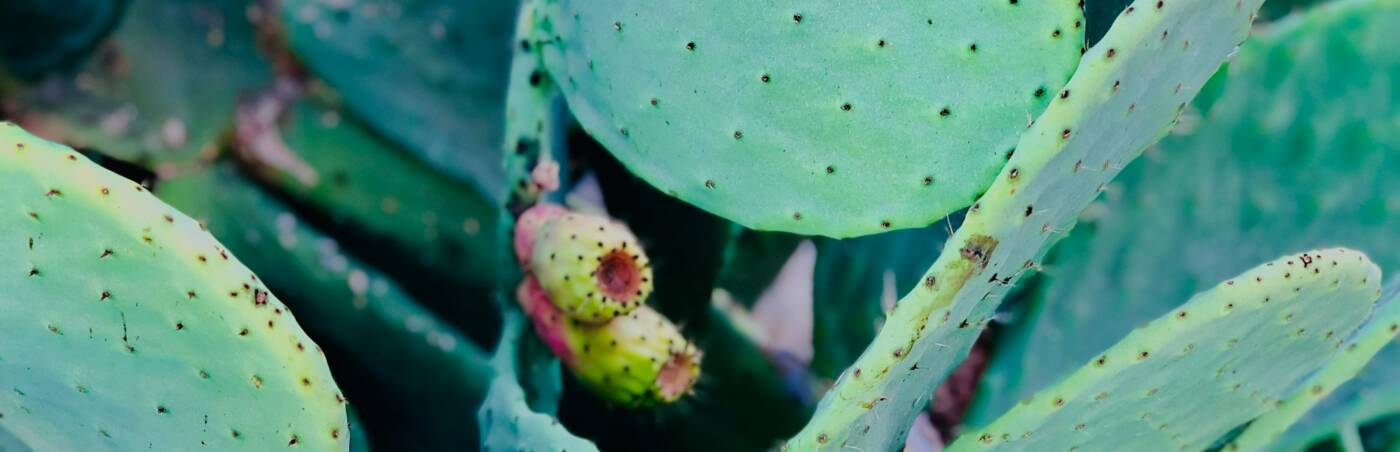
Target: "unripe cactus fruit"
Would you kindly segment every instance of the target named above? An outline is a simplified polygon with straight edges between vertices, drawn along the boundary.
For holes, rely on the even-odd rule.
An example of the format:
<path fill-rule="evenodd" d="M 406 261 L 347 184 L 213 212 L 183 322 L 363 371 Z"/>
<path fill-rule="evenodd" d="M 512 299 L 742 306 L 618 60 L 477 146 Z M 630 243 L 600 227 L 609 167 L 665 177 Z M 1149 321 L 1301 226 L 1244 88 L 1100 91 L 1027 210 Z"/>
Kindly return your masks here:
<path fill-rule="evenodd" d="M 533 206 L 524 212 L 517 218 L 514 230 L 514 249 L 518 260 L 523 267 L 528 267 L 533 254 L 535 238 L 543 225 L 547 222 L 568 213 L 567 209 L 561 205 L 549 203 L 540 203 Z"/>
<path fill-rule="evenodd" d="M 652 272 L 647 257 L 631 231 L 623 225 L 604 218 L 578 213 L 567 213 L 544 222 L 535 236 L 530 268 L 553 303 L 570 316 L 584 322 L 600 322 L 631 313 L 643 303 L 653 289 Z"/>
<path fill-rule="evenodd" d="M 673 402 L 691 391 L 700 371 L 701 352 L 682 335 L 677 327 L 651 308 L 645 306 L 601 324 L 587 324 L 565 316 L 552 302 L 533 276 L 527 276 L 518 289 L 518 298 L 524 311 L 529 315 L 538 334 L 577 378 L 603 399 L 626 406 L 639 406 Z"/>

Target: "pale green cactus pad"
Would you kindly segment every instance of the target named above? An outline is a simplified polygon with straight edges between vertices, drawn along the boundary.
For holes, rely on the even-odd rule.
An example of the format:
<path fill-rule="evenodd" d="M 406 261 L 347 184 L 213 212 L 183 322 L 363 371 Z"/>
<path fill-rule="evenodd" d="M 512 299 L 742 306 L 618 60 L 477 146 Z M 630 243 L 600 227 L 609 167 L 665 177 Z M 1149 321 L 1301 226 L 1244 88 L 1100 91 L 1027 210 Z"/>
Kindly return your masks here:
<path fill-rule="evenodd" d="M 272 81 L 272 70 L 257 51 L 255 20 L 265 15 L 254 0 L 187 0 L 183 1 L 135 0 L 126 9 L 125 16 L 109 39 L 111 45 L 102 46 L 78 74 L 57 76 L 17 94 L 22 110 L 10 112 L 12 117 L 38 135 L 73 146 L 102 148 L 103 152 L 122 159 L 153 164 L 195 162 L 204 152 L 213 152 L 220 136 L 231 126 L 237 98 Z"/>
<path fill-rule="evenodd" d="M 1364 251 L 1389 274 L 1400 269 L 1400 180 L 1375 169 L 1400 167 L 1400 104 L 1393 86 L 1400 74 L 1400 3 L 1392 0 L 1337 1 L 1266 28 L 1244 45 L 1223 77 L 1228 87 L 1195 127 L 1182 127 L 1185 134 L 1164 139 L 1157 149 L 1125 170 L 1088 214 L 1085 226 L 1056 248 L 1046 265 L 1053 270 L 1026 295 L 1027 308 L 1005 331 L 966 422 L 978 427 L 1118 340 L 1136 324 L 1157 317 L 1187 297 L 1272 256 L 1303 249 L 1342 245 Z M 1388 379 L 1400 378 L 1399 347 L 1376 363 L 1396 363 L 1369 379 L 1377 389 Z M 1388 391 L 1400 398 L 1400 387 Z"/>
<path fill-rule="evenodd" d="M 1380 294 L 1380 270 L 1360 252 L 1339 248 L 1284 256 L 1224 282 L 1135 331 L 1054 386 L 1042 390 L 984 428 L 964 433 L 949 447 L 950 451 L 991 450 L 1202 450 L 1239 425 L 1274 409 L 1278 402 L 1291 394 L 1309 375 L 1343 352 L 1339 349 L 1366 320 Z"/>
<path fill-rule="evenodd" d="M 1189 100 L 1248 33 L 1252 16 L 1263 0 L 1227 2 L 1212 0 L 1139 1 L 1121 16 L 1102 41 L 1087 52 L 1077 73 L 1021 140 L 1015 154 L 986 194 L 976 202 L 920 284 L 897 304 L 873 342 L 823 399 L 813 420 L 789 442 L 789 450 L 860 448 L 885 451 L 904 439 L 908 426 L 923 408 L 937 383 L 964 357 L 1010 287 L 1026 273 L 1036 268 L 1046 249 L 1072 225 L 1100 188 L 1146 147 L 1164 135 Z"/>
<path fill-rule="evenodd" d="M 398 143 L 436 169 L 470 183 L 492 200 L 503 194 L 504 179 L 499 159 L 505 89 L 511 54 L 512 21 L 518 2 L 486 0 L 425 0 L 403 1 L 377 0 L 282 0 L 279 21 L 296 56 L 343 95 L 347 106 L 375 130 Z"/>
<path fill-rule="evenodd" d="M 846 237 L 924 226 L 970 204 L 990 184 L 1027 125 L 1060 90 L 1082 52 L 1084 18 L 1076 0 L 975 2 L 956 0 L 898 2 L 875 9 L 859 3 L 782 4 L 744 1 L 683 2 L 538 0 L 543 5 L 532 38 L 582 126 L 635 173 L 671 195 L 752 228 Z"/>
<path fill-rule="evenodd" d="M 36 450 L 182 450 L 186 449 L 269 450 L 295 445 L 317 450 L 345 450 L 349 437 L 343 398 L 317 346 L 302 331 L 285 306 L 247 269 L 194 221 L 152 197 L 144 188 L 98 167 L 70 149 L 38 139 L 14 125 L 0 125 L 0 203 L 8 211 L 0 217 L 0 270 L 0 337 L 0 429 Z"/>
<path fill-rule="evenodd" d="M 1332 395 L 1369 365 L 1393 366 L 1393 363 L 1371 361 L 1383 348 L 1393 348 L 1400 329 L 1400 279 L 1389 283 L 1370 319 L 1342 346 L 1342 350 L 1332 362 L 1312 376 L 1287 398 L 1283 399 L 1277 408 L 1253 421 L 1231 444 L 1230 450 L 1261 450 L 1280 439 L 1287 431 L 1306 415 L 1313 415 L 1333 421 L 1333 425 L 1343 422 L 1354 422 L 1365 419 L 1336 419 L 1339 409 L 1333 409 L 1314 414 L 1309 411 Z M 1368 405 L 1393 410 L 1398 398 L 1392 394 L 1379 400 L 1357 400 L 1366 396 L 1354 393 L 1342 397 L 1343 401 L 1357 405 Z M 1307 443 L 1299 440 L 1311 439 L 1307 430 L 1319 430 L 1304 428 L 1294 435 L 1293 441 L 1280 445 L 1295 448 L 1307 447 Z M 1395 384 L 1393 380 L 1381 384 Z"/>

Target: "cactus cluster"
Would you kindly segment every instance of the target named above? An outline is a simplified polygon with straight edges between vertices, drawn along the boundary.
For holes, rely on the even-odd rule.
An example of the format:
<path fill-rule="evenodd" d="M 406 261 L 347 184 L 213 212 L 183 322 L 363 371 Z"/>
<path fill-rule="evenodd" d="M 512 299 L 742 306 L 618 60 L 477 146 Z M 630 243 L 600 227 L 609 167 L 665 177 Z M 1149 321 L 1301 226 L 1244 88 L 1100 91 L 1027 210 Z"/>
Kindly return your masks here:
<path fill-rule="evenodd" d="M 932 0 L 921 2 L 651 2 L 631 0 L 135 0 L 0 1 L 0 120 L 0 163 L 0 427 L 0 450 L 681 450 L 1294 450 L 1389 450 L 1400 444 L 1398 186 L 1385 170 L 1399 163 L 1400 0 Z"/>
<path fill-rule="evenodd" d="M 544 203 L 523 212 L 515 230 L 517 258 L 528 264 L 527 273 L 515 293 L 522 310 L 529 316 L 539 336 L 573 373 L 606 399 L 626 406 L 673 402 L 690 392 L 700 373 L 700 352 L 669 320 L 643 304 L 650 294 L 652 273 L 644 251 L 626 226 L 599 217 L 570 211 L 558 205 Z"/>

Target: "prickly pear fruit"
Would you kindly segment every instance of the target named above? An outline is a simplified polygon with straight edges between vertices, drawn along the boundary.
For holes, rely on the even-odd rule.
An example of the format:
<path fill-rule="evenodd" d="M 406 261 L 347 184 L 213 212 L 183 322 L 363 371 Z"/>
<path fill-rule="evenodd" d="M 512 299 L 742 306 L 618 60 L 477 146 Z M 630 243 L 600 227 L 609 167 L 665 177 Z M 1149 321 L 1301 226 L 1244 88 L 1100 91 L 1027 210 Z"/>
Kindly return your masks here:
<path fill-rule="evenodd" d="M 578 213 L 567 213 L 543 223 L 536 234 L 531 257 L 531 269 L 554 304 L 573 318 L 586 322 L 603 322 L 615 317 L 631 313 L 643 303 L 653 289 L 652 272 L 647 257 L 631 231 L 624 225 L 604 218 Z"/>
<path fill-rule="evenodd" d="M 533 276 L 527 276 L 518 289 L 518 297 L 523 309 L 531 318 L 537 333 L 579 380 L 604 399 L 627 406 L 640 406 L 672 402 L 690 392 L 699 375 L 701 354 L 695 346 L 683 337 L 677 327 L 651 308 L 645 306 L 601 324 L 588 324 L 568 317 L 552 302 Z"/>
<path fill-rule="evenodd" d="M 514 230 L 514 249 L 517 257 L 522 267 L 528 267 L 533 254 L 535 239 L 543 224 L 569 212 L 566 208 L 557 204 L 547 203 L 540 203 L 533 206 L 524 212 L 517 218 Z"/>

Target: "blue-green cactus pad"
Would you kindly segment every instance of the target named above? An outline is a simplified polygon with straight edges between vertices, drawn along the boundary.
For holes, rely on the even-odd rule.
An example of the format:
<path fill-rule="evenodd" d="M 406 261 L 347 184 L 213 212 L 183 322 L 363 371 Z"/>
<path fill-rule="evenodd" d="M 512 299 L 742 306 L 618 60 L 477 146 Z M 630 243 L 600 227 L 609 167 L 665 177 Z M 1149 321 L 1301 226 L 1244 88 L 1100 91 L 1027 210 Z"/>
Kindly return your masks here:
<path fill-rule="evenodd" d="M 349 437 L 343 398 L 317 346 L 302 331 L 285 306 L 246 268 L 193 220 L 157 200 L 142 187 L 101 168 L 70 149 L 35 138 L 12 124 L 0 124 L 0 312 L 0 431 L 37 450 L 279 450 L 290 445 L 317 450 L 345 450 Z"/>
<path fill-rule="evenodd" d="M 1339 248 L 1286 256 L 1253 269 L 1200 294 L 1165 315 L 1137 329 L 1054 386 L 1041 390 L 984 428 L 964 433 L 949 448 L 951 452 L 978 450 L 1202 450 L 1239 425 L 1274 409 L 1280 400 L 1290 395 L 1307 377 L 1343 352 L 1339 349 L 1367 319 L 1380 293 L 1380 270 L 1360 252 Z"/>
<path fill-rule="evenodd" d="M 494 0 L 361 0 L 341 1 L 319 0 L 284 0 L 280 8 L 282 26 L 291 49 L 312 71 L 339 91 L 350 110 L 366 120 L 368 124 L 438 170 L 469 182 L 493 200 L 504 193 L 504 177 L 498 161 L 506 82 L 511 53 L 512 21 L 518 2 Z"/>
<path fill-rule="evenodd" d="M 889 2 L 878 6 L 857 2 L 764 2 L 742 1 L 666 2 L 636 0 L 543 0 L 533 38 L 580 124 L 633 171 L 664 192 L 751 228 L 844 237 L 927 225 L 969 204 L 988 187 L 1029 122 L 1057 95 L 1078 61 L 1083 46 L 1083 15 L 1076 1 L 937 0 Z"/>
<path fill-rule="evenodd" d="M 1347 0 L 1271 26 L 1243 46 L 1225 76 L 1227 89 L 1189 134 L 1170 137 L 1116 179 L 1081 228 L 1055 250 L 1047 265 L 1054 270 L 1028 293 L 1029 310 L 1008 328 L 968 417 L 968 423 L 977 427 L 1110 345 L 1136 325 L 1173 309 L 1176 302 L 1260 261 L 1292 250 L 1341 245 L 1364 251 L 1388 273 L 1400 271 L 1400 179 L 1377 169 L 1400 167 L 1400 90 L 1394 89 L 1400 69 L 1400 1 Z M 1400 379 L 1400 359 L 1393 359 L 1391 369 L 1389 375 Z M 1385 381 L 1380 373 L 1371 381 Z"/>

